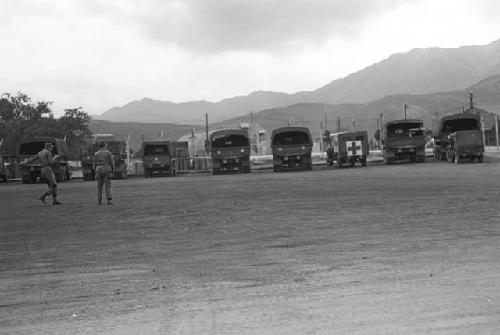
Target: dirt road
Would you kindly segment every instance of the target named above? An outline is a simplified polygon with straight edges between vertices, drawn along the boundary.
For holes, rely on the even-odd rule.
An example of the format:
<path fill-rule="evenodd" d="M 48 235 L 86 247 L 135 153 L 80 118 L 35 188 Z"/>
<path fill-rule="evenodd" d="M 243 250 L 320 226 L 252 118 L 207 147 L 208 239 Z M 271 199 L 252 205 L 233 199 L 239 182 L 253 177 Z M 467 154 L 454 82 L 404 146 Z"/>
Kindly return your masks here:
<path fill-rule="evenodd" d="M 1 209 L 0 238 L 0 334 L 498 334 L 500 328 L 500 163 L 461 164 L 428 163 L 334 170 L 324 169 L 298 173 L 263 172 L 246 175 L 135 179 L 114 182 L 115 205 L 96 206 L 94 182 L 73 182 L 59 185 L 63 206 L 44 206 L 37 200 L 43 185 L 0 184 Z"/>

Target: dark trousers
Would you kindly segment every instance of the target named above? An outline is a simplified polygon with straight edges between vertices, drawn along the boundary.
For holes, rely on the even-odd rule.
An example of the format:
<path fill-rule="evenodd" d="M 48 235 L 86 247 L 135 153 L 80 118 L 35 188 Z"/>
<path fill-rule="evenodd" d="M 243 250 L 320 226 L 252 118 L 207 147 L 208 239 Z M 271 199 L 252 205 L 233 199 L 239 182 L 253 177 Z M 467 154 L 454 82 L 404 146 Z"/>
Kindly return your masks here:
<path fill-rule="evenodd" d="M 104 185 L 105 191 L 106 199 L 109 200 L 113 199 L 112 198 L 111 191 L 111 179 L 110 172 L 109 172 L 105 169 L 97 167 L 96 172 L 97 187 L 98 187 L 97 193 L 98 201 L 101 202 L 102 200 L 102 191 Z"/>
<path fill-rule="evenodd" d="M 46 181 L 48 186 L 48 190 L 44 193 L 44 196 L 48 196 L 51 195 L 54 201 L 57 197 L 57 186 L 56 182 L 55 177 L 51 168 L 43 166 L 41 170 L 41 177 Z"/>

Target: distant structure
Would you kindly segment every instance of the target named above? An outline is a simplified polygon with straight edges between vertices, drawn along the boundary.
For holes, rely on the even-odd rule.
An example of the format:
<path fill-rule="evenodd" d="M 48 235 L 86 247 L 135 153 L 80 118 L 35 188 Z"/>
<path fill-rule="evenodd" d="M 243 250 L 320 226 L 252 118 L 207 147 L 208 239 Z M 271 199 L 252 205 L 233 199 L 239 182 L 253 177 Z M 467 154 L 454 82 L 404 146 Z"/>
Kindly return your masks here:
<path fill-rule="evenodd" d="M 242 129 L 246 129 L 249 133 L 251 144 L 252 155 L 267 155 L 269 150 L 267 131 L 254 122 L 253 125 L 250 123 L 240 123 L 239 128 Z M 201 157 L 206 156 L 205 146 L 206 130 L 197 130 L 193 129 L 191 132 L 180 137 L 177 141 L 184 141 L 188 142 L 189 153 L 190 157 Z M 209 135 L 217 130 L 228 129 L 231 127 L 225 127 L 223 128 L 209 129 L 208 132 Z"/>

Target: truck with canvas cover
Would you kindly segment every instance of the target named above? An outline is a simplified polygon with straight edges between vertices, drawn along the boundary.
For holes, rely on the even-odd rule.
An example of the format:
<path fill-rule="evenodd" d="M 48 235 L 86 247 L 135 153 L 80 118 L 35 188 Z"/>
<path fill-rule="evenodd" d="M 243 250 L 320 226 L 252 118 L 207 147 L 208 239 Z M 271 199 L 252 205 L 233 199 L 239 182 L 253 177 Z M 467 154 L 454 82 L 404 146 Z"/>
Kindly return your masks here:
<path fill-rule="evenodd" d="M 366 166 L 367 160 L 367 156 L 369 152 L 368 134 L 367 131 L 358 131 L 356 132 L 342 132 L 330 134 L 330 142 L 327 149 L 327 164 L 331 166 L 336 162 L 337 166 L 340 167 L 345 164 L 350 164 L 350 166 L 354 166 L 357 161 L 363 166 Z"/>
<path fill-rule="evenodd" d="M 113 156 L 115 164 L 115 168 L 113 176 L 113 179 L 125 179 L 127 176 L 127 164 L 126 145 L 125 141 L 111 139 L 101 141 L 103 142 L 107 143 L 109 150 Z M 94 159 L 95 152 L 97 152 L 99 148 L 99 144 L 102 139 L 98 139 L 94 138 L 93 143 L 86 144 L 82 149 L 81 158 L 81 162 L 83 178 L 86 181 L 95 180 Z"/>
<path fill-rule="evenodd" d="M 404 119 L 387 122 L 384 127 L 383 146 L 383 155 L 385 164 L 391 164 L 398 160 L 403 160 L 407 159 L 411 162 L 416 162 L 421 163 L 425 162 L 425 135 L 422 120 L 414 119 Z"/>
<path fill-rule="evenodd" d="M 51 167 L 57 182 L 64 182 L 70 179 L 71 175 L 70 167 L 67 158 L 67 146 L 65 141 L 61 139 L 50 137 L 38 137 L 34 138 L 30 138 L 20 141 L 17 147 L 17 159 L 20 162 L 35 155 L 45 147 L 45 143 L 49 142 L 53 144 L 52 156 L 59 155 L 60 157 L 55 164 Z M 24 184 L 35 183 L 40 180 L 42 164 L 36 160 L 30 163 L 20 166 L 21 177 Z"/>
<path fill-rule="evenodd" d="M 438 135 L 434 140 L 434 156 L 439 159 L 457 163 L 465 159 L 472 161 L 476 159 L 479 162 L 483 162 L 484 145 L 482 133 L 480 124 L 481 124 L 479 113 L 475 114 L 471 113 L 461 113 L 457 114 L 451 115 L 442 118 L 440 124 L 438 131 Z"/>
<path fill-rule="evenodd" d="M 312 170 L 312 162 L 311 155 L 313 143 L 309 129 L 305 127 L 284 127 L 273 130 L 271 138 L 271 145 L 273 156 L 273 170 L 276 172 L 298 170 Z"/>
<path fill-rule="evenodd" d="M 251 169 L 250 164 L 250 143 L 248 131 L 243 129 L 224 129 L 212 133 L 209 138 L 210 150 L 212 158 L 213 175 L 235 173 L 250 173 Z"/>
<path fill-rule="evenodd" d="M 147 141 L 142 144 L 143 162 L 144 174 L 145 179 L 158 175 L 163 175 L 172 176 L 176 175 L 175 162 L 175 153 L 171 141 Z"/>
<path fill-rule="evenodd" d="M 3 159 L 3 155 L 2 157 L 1 152 L 0 150 L 0 180 L 2 180 L 6 183 L 9 179 L 9 173 L 6 164 Z"/>

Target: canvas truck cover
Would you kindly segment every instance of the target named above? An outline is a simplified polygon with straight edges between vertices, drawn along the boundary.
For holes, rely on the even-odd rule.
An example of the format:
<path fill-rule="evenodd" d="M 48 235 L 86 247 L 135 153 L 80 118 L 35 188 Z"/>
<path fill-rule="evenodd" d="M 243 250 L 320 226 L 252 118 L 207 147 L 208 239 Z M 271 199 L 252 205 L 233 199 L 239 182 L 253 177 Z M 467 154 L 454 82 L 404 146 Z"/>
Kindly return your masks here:
<path fill-rule="evenodd" d="M 440 125 L 438 132 L 438 136 L 442 137 L 455 132 L 465 130 L 480 130 L 480 115 L 465 113 L 460 113 L 452 115 L 441 118 Z"/>
<path fill-rule="evenodd" d="M 273 130 L 272 134 L 271 147 L 288 146 L 298 146 L 302 145 L 311 146 L 313 145 L 311 135 L 309 129 L 305 127 L 284 127 Z"/>
<path fill-rule="evenodd" d="M 226 129 L 213 132 L 210 136 L 210 145 L 212 157 L 216 159 L 231 158 L 236 158 L 250 155 L 250 143 L 247 130 L 237 129 Z"/>

